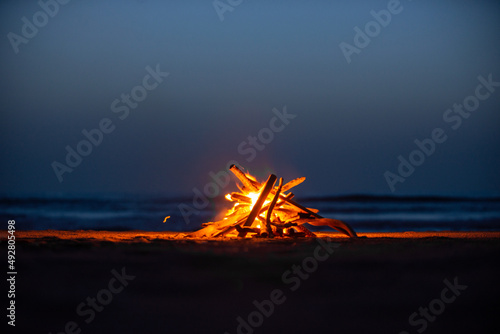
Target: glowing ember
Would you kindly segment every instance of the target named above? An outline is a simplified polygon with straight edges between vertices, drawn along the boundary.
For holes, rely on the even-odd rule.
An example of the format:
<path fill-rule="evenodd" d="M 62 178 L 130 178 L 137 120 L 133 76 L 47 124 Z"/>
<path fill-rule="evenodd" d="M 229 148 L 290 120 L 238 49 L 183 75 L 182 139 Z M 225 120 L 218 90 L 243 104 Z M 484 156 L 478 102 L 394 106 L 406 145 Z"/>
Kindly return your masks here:
<path fill-rule="evenodd" d="M 244 237 L 248 236 L 269 237 L 298 237 L 303 236 L 314 237 L 316 236 L 302 224 L 308 223 L 315 226 L 328 226 L 341 232 L 351 237 L 358 237 L 350 226 L 338 220 L 325 218 L 317 214 L 318 210 L 304 207 L 292 200 L 294 195 L 288 191 L 304 181 L 305 177 L 295 179 L 285 184 L 281 177 L 276 185 L 277 177 L 271 174 L 265 183 L 259 183 L 252 175 L 243 173 L 237 166 L 233 165 L 229 168 L 243 184 L 237 186 L 241 191 L 228 194 L 224 197 L 235 204 L 229 209 L 222 220 L 203 224 L 204 228 L 191 234 L 192 237 L 213 237 L 232 236 Z"/>

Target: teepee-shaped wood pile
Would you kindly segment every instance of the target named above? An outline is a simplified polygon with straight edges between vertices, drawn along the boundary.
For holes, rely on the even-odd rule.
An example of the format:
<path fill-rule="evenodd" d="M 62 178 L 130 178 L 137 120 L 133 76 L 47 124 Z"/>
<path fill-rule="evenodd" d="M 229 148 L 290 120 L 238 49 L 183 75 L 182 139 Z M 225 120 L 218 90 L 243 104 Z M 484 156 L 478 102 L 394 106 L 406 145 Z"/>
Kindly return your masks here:
<path fill-rule="evenodd" d="M 225 196 L 228 200 L 234 202 L 233 206 L 226 214 L 222 220 L 203 224 L 203 228 L 190 234 L 191 237 L 212 237 L 233 236 L 244 237 L 248 236 L 269 237 L 296 237 L 300 236 L 315 237 L 314 233 L 302 225 L 306 223 L 316 226 L 328 226 L 350 237 L 356 238 L 357 236 L 353 229 L 347 224 L 339 220 L 320 217 L 316 209 L 307 208 L 292 200 L 294 195 L 288 191 L 304 181 L 305 177 L 298 178 L 284 184 L 281 177 L 276 185 L 277 178 L 274 174 L 270 175 L 265 183 L 259 183 L 252 175 L 243 173 L 235 164 L 229 168 L 243 184 L 238 186 L 241 192 L 234 192 Z"/>

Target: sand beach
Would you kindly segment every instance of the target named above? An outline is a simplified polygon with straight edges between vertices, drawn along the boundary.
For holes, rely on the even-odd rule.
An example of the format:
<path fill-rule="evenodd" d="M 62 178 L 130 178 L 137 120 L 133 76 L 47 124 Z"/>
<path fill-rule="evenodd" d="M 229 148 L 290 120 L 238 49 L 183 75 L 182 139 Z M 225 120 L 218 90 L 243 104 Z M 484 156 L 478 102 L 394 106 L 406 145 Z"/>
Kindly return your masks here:
<path fill-rule="evenodd" d="M 314 332 L 331 333 L 494 333 L 498 328 L 497 314 L 500 309 L 499 266 L 500 232 L 438 232 L 360 233 L 361 239 L 352 239 L 337 233 L 317 233 L 318 238 L 276 239 L 189 239 L 178 233 L 133 231 L 119 232 L 95 231 L 44 231 L 16 231 L 16 332 L 71 333 L 306 333 Z M 6 231 L 2 231 L 1 244 L 6 249 Z"/>

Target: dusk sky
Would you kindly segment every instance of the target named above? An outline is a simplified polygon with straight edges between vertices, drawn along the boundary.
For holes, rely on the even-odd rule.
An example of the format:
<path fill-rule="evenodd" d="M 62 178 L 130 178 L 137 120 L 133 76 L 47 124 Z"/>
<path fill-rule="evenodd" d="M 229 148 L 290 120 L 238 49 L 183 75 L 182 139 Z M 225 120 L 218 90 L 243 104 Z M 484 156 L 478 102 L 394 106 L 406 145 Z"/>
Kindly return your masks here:
<path fill-rule="evenodd" d="M 294 193 L 301 194 L 361 194 L 500 196 L 500 3 L 495 1 L 429 1 L 297 1 L 221 0 L 217 10 L 212 0 L 194 1 L 70 1 L 66 4 L 46 0 L 46 6 L 33 1 L 3 1 L 0 5 L 0 27 L 3 38 L 0 49 L 1 139 L 0 190 L 6 194 L 153 193 L 188 195 L 212 181 L 210 174 L 224 170 L 232 159 L 264 180 L 271 171 L 288 180 L 305 175 L 307 179 Z M 67 162 L 68 147 L 81 157 Z M 400 157 L 416 166 L 398 168 Z"/>

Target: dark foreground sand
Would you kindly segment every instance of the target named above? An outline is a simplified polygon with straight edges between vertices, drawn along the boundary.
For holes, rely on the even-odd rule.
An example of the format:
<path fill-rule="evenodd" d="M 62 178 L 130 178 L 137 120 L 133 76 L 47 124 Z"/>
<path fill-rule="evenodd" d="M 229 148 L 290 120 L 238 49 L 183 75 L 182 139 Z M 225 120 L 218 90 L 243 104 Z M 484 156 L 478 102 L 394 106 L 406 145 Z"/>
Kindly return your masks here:
<path fill-rule="evenodd" d="M 334 233 L 321 233 L 319 239 L 274 240 L 254 239 L 221 241 L 177 239 L 175 233 L 142 232 L 46 231 L 17 232 L 16 250 L 16 333 L 225 333 L 401 333 L 493 333 L 499 333 L 500 289 L 500 232 L 474 232 L 376 233 L 360 234 L 368 238 L 353 240 Z M 6 231 L 1 231 L 2 248 L 6 254 Z"/>

